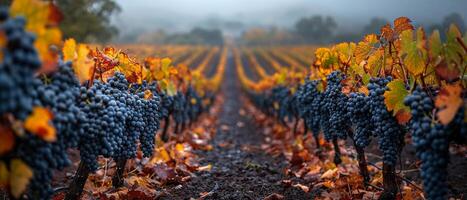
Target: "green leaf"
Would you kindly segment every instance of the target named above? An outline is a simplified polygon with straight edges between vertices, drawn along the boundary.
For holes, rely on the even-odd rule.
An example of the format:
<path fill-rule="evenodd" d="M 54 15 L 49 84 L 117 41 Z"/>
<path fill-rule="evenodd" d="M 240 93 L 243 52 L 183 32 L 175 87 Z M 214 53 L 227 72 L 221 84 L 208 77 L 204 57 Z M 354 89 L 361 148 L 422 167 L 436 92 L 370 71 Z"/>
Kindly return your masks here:
<path fill-rule="evenodd" d="M 423 73 L 426 63 L 427 53 L 424 45 L 425 41 L 423 29 L 419 28 L 417 31 L 417 37 L 414 41 L 413 35 L 413 31 L 409 29 L 402 32 L 401 37 L 401 53 L 404 57 L 403 58 L 404 63 L 408 70 L 412 75 L 416 76 Z"/>
<path fill-rule="evenodd" d="M 430 54 L 431 58 L 435 58 L 439 56 L 442 52 L 442 47 L 443 49 L 442 43 L 440 37 L 439 31 L 438 30 L 434 30 L 429 39 Z"/>
<path fill-rule="evenodd" d="M 397 79 L 396 79 L 387 84 L 389 90 L 387 90 L 384 94 L 385 99 L 385 103 L 389 111 L 393 111 L 394 113 L 395 114 L 401 110 L 410 111 L 409 107 L 404 104 L 404 99 L 409 93 L 409 92 L 406 88 L 404 83 L 403 80 Z"/>
<path fill-rule="evenodd" d="M 458 28 L 453 24 L 451 24 L 449 30 L 447 34 L 446 47 L 446 58 L 451 61 L 459 59 L 458 55 L 462 55 L 463 51 L 462 47 L 460 45 L 456 39 L 458 36 L 459 38 L 462 36 Z"/>

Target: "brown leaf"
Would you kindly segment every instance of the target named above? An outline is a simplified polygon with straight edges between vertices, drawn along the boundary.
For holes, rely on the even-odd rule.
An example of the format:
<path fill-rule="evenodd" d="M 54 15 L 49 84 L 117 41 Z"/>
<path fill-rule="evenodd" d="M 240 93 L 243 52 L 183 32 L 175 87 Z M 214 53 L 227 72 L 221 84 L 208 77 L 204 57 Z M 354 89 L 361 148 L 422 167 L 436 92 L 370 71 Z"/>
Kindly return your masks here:
<path fill-rule="evenodd" d="M 412 24 L 410 19 L 406 17 L 400 17 L 394 20 L 394 31 L 398 34 L 402 33 L 405 30 L 414 30 L 414 28 Z"/>
<path fill-rule="evenodd" d="M 443 59 L 435 68 L 435 72 L 437 76 L 440 80 L 445 80 L 449 82 L 450 82 L 460 77 L 460 72 L 458 68 L 456 67 L 449 67 L 446 61 Z"/>
<path fill-rule="evenodd" d="M 387 40 L 390 41 L 392 41 L 394 37 L 394 30 L 393 32 L 391 25 L 389 24 L 384 25 L 386 26 L 381 27 L 380 32 L 381 32 L 381 36 Z"/>
<path fill-rule="evenodd" d="M 15 137 L 12 129 L 10 128 L 12 127 L 3 126 L 5 125 L 0 124 L 0 155 L 1 155 L 8 152 L 14 147 L 15 143 Z"/>
<path fill-rule="evenodd" d="M 54 1 L 50 1 L 49 6 L 49 12 L 48 21 L 48 25 L 53 26 L 58 26 L 59 24 L 63 19 L 63 15 L 59 8 L 52 2 Z"/>
<path fill-rule="evenodd" d="M 163 182 L 166 182 L 170 180 L 170 179 L 174 179 L 176 177 L 176 173 L 174 169 L 167 166 L 168 165 L 162 164 L 158 164 L 153 167 L 154 172 L 158 179 L 159 179 Z"/>
<path fill-rule="evenodd" d="M 156 194 L 156 190 L 144 187 L 135 187 L 131 189 L 130 189 L 127 194 L 127 198 L 125 199 L 132 200 L 151 200 L 155 199 Z"/>

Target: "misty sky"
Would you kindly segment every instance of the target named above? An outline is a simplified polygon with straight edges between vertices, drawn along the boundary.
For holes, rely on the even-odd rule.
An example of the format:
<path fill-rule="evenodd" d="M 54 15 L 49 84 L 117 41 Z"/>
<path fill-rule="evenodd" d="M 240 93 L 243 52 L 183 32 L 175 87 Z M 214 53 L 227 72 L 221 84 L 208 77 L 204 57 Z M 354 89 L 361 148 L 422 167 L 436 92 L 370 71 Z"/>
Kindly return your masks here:
<path fill-rule="evenodd" d="M 121 13 L 115 17 L 114 22 L 118 27 L 123 28 L 122 32 L 164 29 L 175 31 L 181 31 L 188 30 L 195 26 L 201 26 L 207 22 L 230 21 L 240 22 L 247 27 L 256 26 L 268 26 L 291 27 L 300 17 L 309 16 L 317 14 L 333 16 L 338 23 L 339 28 L 345 30 L 363 26 L 368 23 L 371 17 L 379 16 L 391 20 L 399 16 L 406 16 L 412 19 L 416 24 L 437 23 L 441 21 L 443 17 L 453 12 L 461 14 L 465 21 L 467 16 L 467 0 L 386 0 L 382 1 L 376 0 L 117 0 L 122 9 Z"/>

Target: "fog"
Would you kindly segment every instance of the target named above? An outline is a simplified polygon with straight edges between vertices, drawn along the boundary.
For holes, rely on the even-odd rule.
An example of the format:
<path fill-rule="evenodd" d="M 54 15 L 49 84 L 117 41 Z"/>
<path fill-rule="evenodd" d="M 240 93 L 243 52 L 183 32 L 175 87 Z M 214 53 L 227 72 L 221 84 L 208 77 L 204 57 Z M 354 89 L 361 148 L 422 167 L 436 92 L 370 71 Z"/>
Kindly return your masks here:
<path fill-rule="evenodd" d="M 194 27 L 219 28 L 225 33 L 232 32 L 236 34 L 249 27 L 269 27 L 273 26 L 287 28 L 293 27 L 295 22 L 302 17 L 316 15 L 331 16 L 336 20 L 339 30 L 351 32 L 360 28 L 369 22 L 372 17 L 380 17 L 390 20 L 400 16 L 406 16 L 413 20 L 415 24 L 423 24 L 438 23 L 448 14 L 457 12 L 466 20 L 467 1 L 463 0 L 390 0 L 380 1 L 370 0 L 251 0 L 123 0 L 117 0 L 123 11 L 113 18 L 113 22 L 120 30 L 120 36 L 163 29 L 168 32 L 174 32 L 187 31 Z"/>

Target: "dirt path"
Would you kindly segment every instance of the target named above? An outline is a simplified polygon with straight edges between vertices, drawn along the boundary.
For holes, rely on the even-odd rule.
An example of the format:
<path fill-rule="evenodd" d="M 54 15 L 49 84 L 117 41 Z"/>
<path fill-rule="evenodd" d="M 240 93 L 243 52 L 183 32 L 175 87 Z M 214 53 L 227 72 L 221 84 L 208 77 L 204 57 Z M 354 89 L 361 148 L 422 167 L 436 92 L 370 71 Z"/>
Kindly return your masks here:
<path fill-rule="evenodd" d="M 217 134 L 213 142 L 214 149 L 211 151 L 205 151 L 199 152 L 200 157 L 204 158 L 202 164 L 212 164 L 212 170 L 208 172 L 200 172 L 188 182 L 182 185 L 168 186 L 164 199 L 188 199 L 192 198 L 196 199 L 205 194 L 205 199 L 263 199 L 268 196 L 275 193 L 283 195 L 288 199 L 312 199 L 312 194 L 293 187 L 287 187 L 280 183 L 283 178 L 283 170 L 286 164 L 284 159 L 274 158 L 261 152 L 260 147 L 263 139 L 256 126 L 250 117 L 249 113 L 239 114 L 242 109 L 242 103 L 240 99 L 242 92 L 238 81 L 232 56 L 229 56 L 225 79 L 222 88 L 225 100 L 218 122 Z"/>

